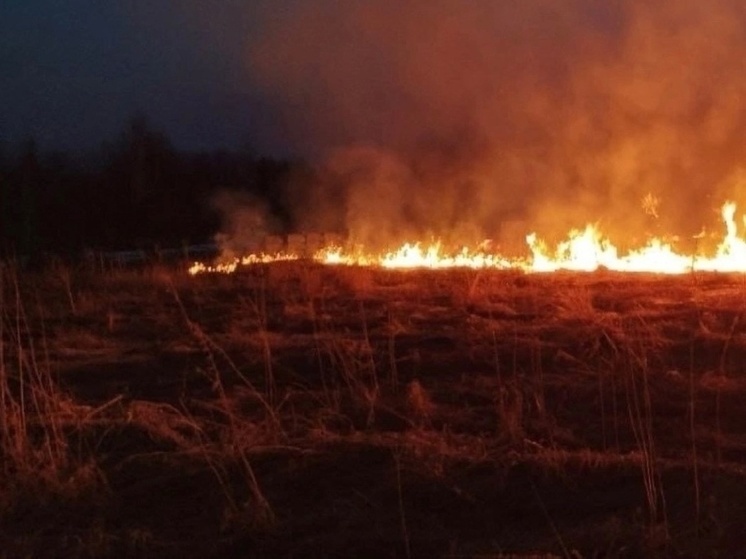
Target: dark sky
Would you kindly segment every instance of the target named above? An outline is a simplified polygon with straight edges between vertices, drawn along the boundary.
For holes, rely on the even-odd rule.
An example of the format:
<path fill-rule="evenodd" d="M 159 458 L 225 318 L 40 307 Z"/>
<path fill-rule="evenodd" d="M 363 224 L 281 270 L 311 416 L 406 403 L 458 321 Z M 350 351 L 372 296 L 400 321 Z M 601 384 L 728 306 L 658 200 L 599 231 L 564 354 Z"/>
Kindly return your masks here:
<path fill-rule="evenodd" d="M 222 0 L 215 2 L 192 0 L 5 0 L 0 6 L 0 139 L 10 143 L 33 136 L 44 149 L 88 150 L 114 139 L 130 116 L 144 112 L 156 128 L 165 132 L 178 149 L 200 149 L 252 145 L 258 152 L 272 152 L 287 148 L 273 133 L 272 119 L 258 94 L 252 92 L 246 45 L 257 26 L 256 17 L 262 3 L 249 0 Z"/>

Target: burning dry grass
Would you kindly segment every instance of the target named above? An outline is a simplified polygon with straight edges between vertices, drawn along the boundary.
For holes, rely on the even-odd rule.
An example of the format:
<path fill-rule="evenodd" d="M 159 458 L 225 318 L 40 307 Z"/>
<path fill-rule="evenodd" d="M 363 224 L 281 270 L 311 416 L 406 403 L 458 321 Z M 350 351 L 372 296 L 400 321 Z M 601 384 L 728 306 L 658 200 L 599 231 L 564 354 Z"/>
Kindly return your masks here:
<path fill-rule="evenodd" d="M 123 553 L 165 556 L 263 555 L 530 556 L 531 552 L 573 556 L 699 555 L 705 549 L 729 554 L 743 547 L 737 520 L 746 510 L 743 482 L 746 337 L 743 331 L 744 285 L 741 276 L 690 275 L 677 278 L 606 273 L 535 276 L 481 270 L 401 271 L 367 268 L 331 268 L 302 261 L 254 266 L 232 275 L 190 277 L 177 271 L 98 273 L 82 270 L 23 276 L 8 267 L 2 270 L 2 426 L 3 540 L 10 555 L 114 556 Z"/>
<path fill-rule="evenodd" d="M 647 241 L 625 251 L 620 250 L 599 229 L 597 224 L 589 223 L 582 229 L 570 229 L 565 240 L 551 248 L 533 232 L 524 232 L 528 250 L 524 256 L 507 257 L 499 253 L 490 238 L 474 246 L 453 245 L 447 246 L 439 240 L 427 242 L 406 242 L 397 248 L 375 252 L 350 242 L 344 245 L 332 244 L 312 250 L 297 247 L 288 239 L 286 251 L 254 253 L 236 257 L 229 248 L 224 247 L 223 254 L 215 264 L 196 262 L 189 268 L 189 274 L 218 273 L 231 274 L 242 267 L 283 262 L 293 262 L 303 259 L 331 266 L 378 267 L 389 269 L 440 269 L 509 270 L 529 272 L 583 271 L 588 272 L 604 269 L 619 272 L 652 273 L 677 275 L 698 272 L 744 273 L 745 268 L 746 243 L 736 221 L 736 203 L 728 201 L 722 205 L 721 214 L 724 227 L 722 234 L 706 235 L 704 230 L 692 237 L 695 246 L 686 247 L 677 236 L 666 237 L 650 236 Z M 708 251 L 700 246 L 700 240 L 705 245 L 712 245 Z M 283 247 L 282 239 L 274 238 Z"/>

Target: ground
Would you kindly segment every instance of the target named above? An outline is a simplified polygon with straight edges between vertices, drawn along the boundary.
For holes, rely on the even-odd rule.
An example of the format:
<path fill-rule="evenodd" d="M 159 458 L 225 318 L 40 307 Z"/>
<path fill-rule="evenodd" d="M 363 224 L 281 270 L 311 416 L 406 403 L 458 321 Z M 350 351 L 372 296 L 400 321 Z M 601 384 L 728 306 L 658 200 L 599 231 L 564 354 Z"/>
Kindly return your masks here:
<path fill-rule="evenodd" d="M 700 274 L 672 277 L 612 273 L 528 275 L 501 271 L 392 271 L 289 262 L 243 268 L 234 274 L 189 276 L 183 269 L 154 265 L 136 270 L 85 268 L 58 264 L 41 273 L 2 267 L 0 378 L 1 446 L 0 557 L 641 557 L 731 557 L 743 555 L 746 506 L 746 277 Z"/>

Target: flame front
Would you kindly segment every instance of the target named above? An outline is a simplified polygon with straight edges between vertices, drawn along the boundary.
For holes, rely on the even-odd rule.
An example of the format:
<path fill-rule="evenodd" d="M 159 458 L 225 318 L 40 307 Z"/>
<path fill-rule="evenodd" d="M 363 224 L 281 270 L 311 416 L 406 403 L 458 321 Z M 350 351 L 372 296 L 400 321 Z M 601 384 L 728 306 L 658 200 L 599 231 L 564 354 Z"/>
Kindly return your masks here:
<path fill-rule="evenodd" d="M 524 258 L 507 258 L 485 249 L 486 243 L 477 248 L 462 247 L 454 251 L 446 250 L 440 242 L 424 243 L 406 243 L 395 250 L 374 255 L 362 249 L 347 250 L 339 246 L 331 246 L 314 253 L 312 260 L 326 265 L 371 266 L 393 269 L 407 269 L 420 268 L 439 269 L 456 268 L 520 270 L 526 272 L 555 272 L 560 270 L 587 272 L 603 269 L 622 272 L 645 272 L 665 274 L 681 274 L 694 271 L 723 272 L 746 272 L 746 241 L 739 236 L 736 221 L 736 203 L 727 201 L 720 212 L 726 230 L 713 256 L 678 253 L 671 243 L 659 238 L 652 238 L 643 246 L 621 255 L 616 246 L 600 232 L 596 226 L 589 224 L 582 230 L 574 230 L 552 251 L 533 232 L 526 237 L 531 256 Z M 288 253 L 254 254 L 212 265 L 195 262 L 188 271 L 193 275 L 208 272 L 231 273 L 241 266 L 301 259 L 299 255 Z"/>
<path fill-rule="evenodd" d="M 387 252 L 377 256 L 366 255 L 363 251 L 357 254 L 346 254 L 341 247 L 334 247 L 318 251 L 313 259 L 323 264 L 336 265 L 343 264 L 347 265 L 380 266 L 386 268 L 399 268 L 403 269 L 420 268 L 430 268 L 434 269 L 459 267 L 464 268 L 512 268 L 512 262 L 499 256 L 479 251 L 470 251 L 466 246 L 454 253 L 449 253 L 443 249 L 439 241 L 424 247 L 419 243 L 406 243 L 395 251 Z"/>

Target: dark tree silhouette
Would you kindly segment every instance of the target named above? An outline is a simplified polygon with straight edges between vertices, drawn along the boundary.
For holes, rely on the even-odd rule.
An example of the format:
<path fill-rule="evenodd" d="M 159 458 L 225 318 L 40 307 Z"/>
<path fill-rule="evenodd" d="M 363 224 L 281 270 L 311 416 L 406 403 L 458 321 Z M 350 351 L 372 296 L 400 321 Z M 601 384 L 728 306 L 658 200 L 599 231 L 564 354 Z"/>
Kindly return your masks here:
<path fill-rule="evenodd" d="M 177 151 L 163 132 L 158 131 L 144 115 L 135 115 L 127 122 L 118 138 L 92 157 L 81 158 L 65 153 L 41 153 L 33 139 L 11 149 L 0 149 L 0 248 L 6 254 L 36 257 L 45 254 L 77 255 L 86 250 L 152 249 L 158 247 L 177 247 L 210 241 L 221 228 L 221 218 L 212 201 L 219 193 L 232 192 L 248 195 L 268 210 L 276 231 L 280 233 L 307 227 L 317 228 L 322 221 L 301 218 L 309 206 L 318 206 L 319 185 L 322 179 L 317 170 L 303 161 L 256 156 L 251 149 L 186 152 Z M 338 198 L 329 206 L 341 214 Z"/>
<path fill-rule="evenodd" d="M 37 146 L 32 139 L 22 142 L 16 162 L 5 171 L 0 186 L 0 200 L 3 242 L 5 252 L 12 254 L 36 255 L 39 249 L 38 226 L 38 219 L 36 202 L 42 180 L 42 174 Z"/>

